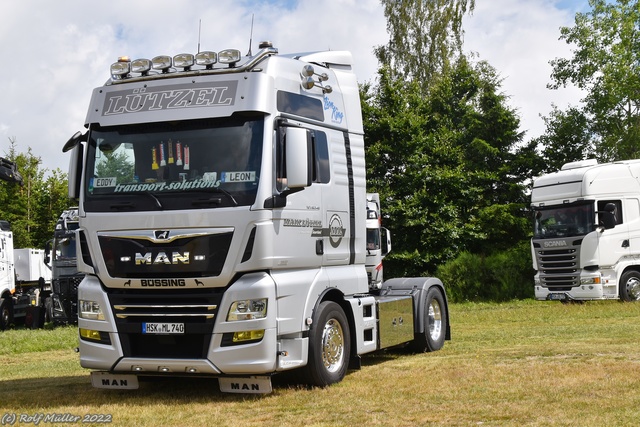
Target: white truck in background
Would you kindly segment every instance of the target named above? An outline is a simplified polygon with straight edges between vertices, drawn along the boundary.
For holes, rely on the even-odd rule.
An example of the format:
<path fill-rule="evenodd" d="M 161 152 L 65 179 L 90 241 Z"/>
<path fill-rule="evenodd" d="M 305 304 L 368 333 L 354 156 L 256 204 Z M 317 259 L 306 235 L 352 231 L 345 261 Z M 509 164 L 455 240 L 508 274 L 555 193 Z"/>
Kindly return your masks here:
<path fill-rule="evenodd" d="M 45 321 L 44 302 L 51 292 L 51 271 L 44 262 L 44 250 L 28 248 L 14 250 L 13 235 L 10 224 L 6 221 L 0 221 L 0 330 L 4 330 L 15 324 L 22 324 L 34 328 L 41 327 Z M 8 182 L 22 184 L 22 178 L 18 172 L 15 163 L 0 157 L 0 179 Z"/>
<path fill-rule="evenodd" d="M 79 363 L 92 371 L 92 385 L 105 388 L 138 388 L 138 376 L 198 376 L 218 378 L 222 392 L 263 393 L 271 391 L 271 375 L 297 369 L 307 385 L 325 386 L 342 380 L 349 367 L 358 368 L 361 355 L 384 348 L 411 345 L 418 351 L 438 351 L 451 336 L 445 287 L 436 277 L 387 279 L 376 292 L 371 292 L 365 263 L 367 216 L 363 129 L 358 88 L 350 52 L 336 51 L 282 55 L 269 43 L 262 43 L 257 55 L 242 57 L 237 49 L 132 60 L 124 58 L 111 66 L 111 79 L 94 91 L 86 119 L 87 133 L 74 135 L 62 150 L 70 152 L 69 189 L 71 198 L 79 197 L 78 266 L 85 276 L 78 289 Z"/>
<path fill-rule="evenodd" d="M 533 267 L 536 271 L 535 278 L 535 299 L 542 300 L 578 301 L 610 299 L 633 301 L 640 300 L 640 159 L 601 164 L 592 159 L 565 164 L 560 171 L 544 175 L 534 179 L 531 197 L 531 206 L 534 216 L 534 235 L 531 241 Z"/>

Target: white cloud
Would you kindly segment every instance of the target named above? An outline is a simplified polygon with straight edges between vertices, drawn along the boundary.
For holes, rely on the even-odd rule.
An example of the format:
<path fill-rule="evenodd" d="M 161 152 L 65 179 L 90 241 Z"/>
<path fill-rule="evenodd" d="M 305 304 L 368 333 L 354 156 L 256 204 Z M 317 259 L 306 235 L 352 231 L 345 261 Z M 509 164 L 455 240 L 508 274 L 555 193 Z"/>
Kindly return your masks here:
<path fill-rule="evenodd" d="M 539 115 L 549 115 L 552 103 L 562 108 L 569 104 L 577 105 L 582 94 L 576 89 L 549 90 L 546 86 L 551 80 L 552 68 L 548 61 L 560 57 L 571 57 L 570 47 L 563 41 L 559 40 L 561 26 L 573 26 L 574 10 L 556 9 L 556 1 L 546 0 L 492 0 L 488 2 L 478 2 L 474 15 L 465 19 L 465 50 L 478 53 L 481 59 L 487 60 L 499 73 L 503 80 L 502 91 L 510 97 L 510 105 L 517 110 L 521 118 L 521 129 L 526 132 L 525 141 L 544 133 L 544 124 Z M 564 2 L 566 6 L 578 7 L 587 1 L 576 1 L 570 3 Z"/>
<path fill-rule="evenodd" d="M 372 50 L 387 41 L 386 22 L 379 0 L 268 1 L 198 0 L 112 0 L 108 2 L 22 0 L 0 3 L 0 56 L 5 62 L 0 80 L 0 156 L 8 151 L 9 138 L 16 138 L 18 152 L 24 152 L 30 146 L 34 154 L 41 157 L 45 168 L 67 170 L 67 156 L 61 152 L 61 147 L 71 135 L 82 128 L 92 89 L 103 84 L 109 76 L 109 66 L 119 56 L 144 57 L 197 51 L 199 23 L 201 21 L 201 49 L 218 50 L 232 46 L 248 52 L 251 20 L 254 15 L 253 46 L 254 53 L 260 40 L 270 40 L 283 53 L 330 49 L 352 51 L 359 82 L 370 81 L 375 77 L 377 62 Z M 488 60 L 504 78 L 503 89 L 521 115 L 523 129 L 529 129 L 527 139 L 543 131 L 539 114 L 547 114 L 552 101 L 562 106 L 567 101 L 577 102 L 577 94 L 569 91 L 562 95 L 546 89 L 550 73 L 549 60 L 569 53 L 567 46 L 558 40 L 560 26 L 573 24 L 573 11 L 557 9 L 552 0 L 479 0 L 474 15 L 465 19 L 466 50 L 478 52 L 480 58 Z M 573 0 L 567 4 L 584 4 L 587 0 Z"/>

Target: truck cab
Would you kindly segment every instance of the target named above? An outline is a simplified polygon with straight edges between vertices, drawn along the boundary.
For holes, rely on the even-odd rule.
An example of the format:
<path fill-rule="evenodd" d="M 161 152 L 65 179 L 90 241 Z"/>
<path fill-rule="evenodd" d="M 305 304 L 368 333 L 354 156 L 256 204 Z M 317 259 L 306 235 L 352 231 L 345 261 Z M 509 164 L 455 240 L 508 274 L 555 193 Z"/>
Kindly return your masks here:
<path fill-rule="evenodd" d="M 79 224 L 78 207 L 71 207 L 61 213 L 56 224 L 53 239 L 46 244 L 45 251 L 45 261 L 51 269 L 52 279 L 52 292 L 45 302 L 46 318 L 56 324 L 77 323 L 77 289 L 84 275 L 78 272 L 77 265 L 76 234 Z"/>
<path fill-rule="evenodd" d="M 535 298 L 541 300 L 579 300 L 618 299 L 629 301 L 640 300 L 640 264 L 637 260 L 640 250 L 640 161 L 633 160 L 599 164 L 593 159 L 565 164 L 560 171 L 538 177 L 534 181 L 531 198 L 534 235 L 531 241 L 533 266 L 536 271 L 535 280 Z"/>

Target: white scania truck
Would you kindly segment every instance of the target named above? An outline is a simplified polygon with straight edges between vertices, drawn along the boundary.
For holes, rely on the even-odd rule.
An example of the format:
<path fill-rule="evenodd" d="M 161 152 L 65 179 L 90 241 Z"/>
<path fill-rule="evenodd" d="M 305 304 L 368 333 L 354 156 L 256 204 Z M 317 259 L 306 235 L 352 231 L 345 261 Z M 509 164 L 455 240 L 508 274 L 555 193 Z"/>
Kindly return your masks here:
<path fill-rule="evenodd" d="M 81 366 L 91 369 L 93 386 L 109 388 L 137 388 L 139 376 L 201 376 L 218 378 L 221 391 L 263 394 L 271 390 L 271 374 L 298 368 L 306 384 L 323 386 L 340 381 L 349 367 L 358 368 L 359 356 L 382 348 L 411 344 L 418 351 L 439 350 L 450 336 L 447 300 L 443 284 L 437 278 L 407 278 L 387 280 L 376 293 L 370 292 L 366 266 L 366 199 L 363 130 L 358 89 L 350 52 L 336 51 L 281 56 L 269 43 L 262 43 L 256 55 L 242 57 L 237 49 L 120 61 L 112 65 L 110 81 L 94 90 L 86 120 L 87 132 L 74 135 L 62 150 L 71 152 L 69 180 L 71 197 L 79 196 L 78 266 L 86 275 L 78 289 L 79 350 Z"/>
<path fill-rule="evenodd" d="M 582 301 L 587 300 L 618 299 L 625 301 L 640 301 L 640 159 L 603 164 L 598 164 L 596 160 L 585 160 L 566 164 L 559 171 L 541 176 L 534 180 L 531 198 L 531 205 L 534 215 L 534 235 L 531 241 L 533 264 L 535 271 L 535 299 L 542 300 Z"/>

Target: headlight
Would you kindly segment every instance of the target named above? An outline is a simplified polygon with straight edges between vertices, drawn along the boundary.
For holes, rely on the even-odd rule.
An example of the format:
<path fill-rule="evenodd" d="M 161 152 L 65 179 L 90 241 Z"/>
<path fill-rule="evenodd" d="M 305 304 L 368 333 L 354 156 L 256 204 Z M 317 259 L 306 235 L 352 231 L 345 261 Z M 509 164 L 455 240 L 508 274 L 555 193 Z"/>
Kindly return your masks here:
<path fill-rule="evenodd" d="M 99 304 L 96 301 L 80 300 L 78 302 L 78 313 L 79 317 L 84 319 L 99 320 L 105 320 L 104 315 Z"/>
<path fill-rule="evenodd" d="M 580 280 L 582 281 L 580 281 L 582 285 L 587 284 L 599 284 L 601 283 L 601 279 L 600 276 L 596 276 L 598 277 L 584 278 Z"/>
<path fill-rule="evenodd" d="M 262 299 L 248 300 L 242 300 L 233 302 L 229 310 L 227 317 L 227 321 L 249 320 L 266 318 L 267 309 L 267 298 Z"/>

